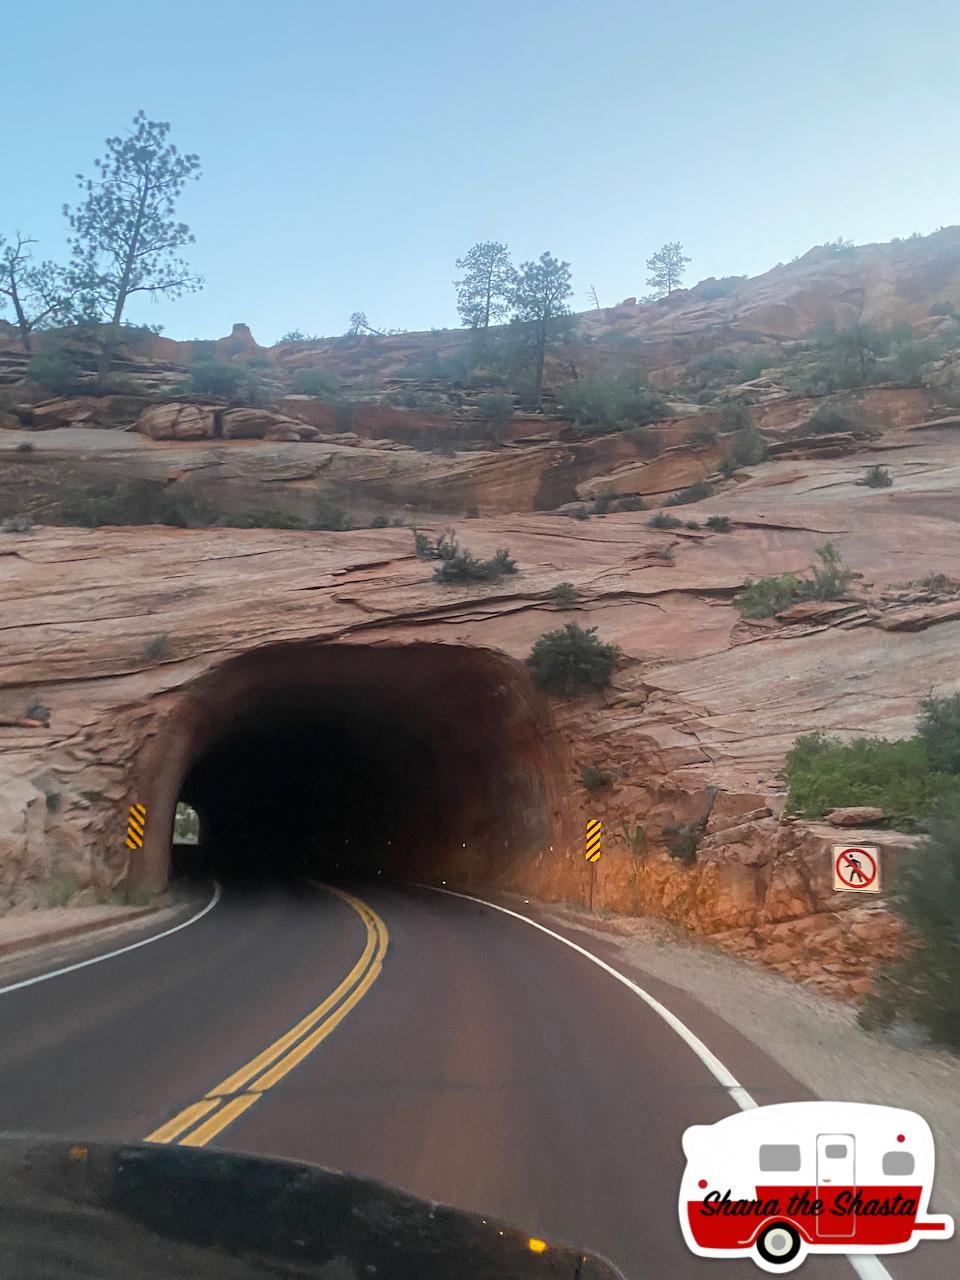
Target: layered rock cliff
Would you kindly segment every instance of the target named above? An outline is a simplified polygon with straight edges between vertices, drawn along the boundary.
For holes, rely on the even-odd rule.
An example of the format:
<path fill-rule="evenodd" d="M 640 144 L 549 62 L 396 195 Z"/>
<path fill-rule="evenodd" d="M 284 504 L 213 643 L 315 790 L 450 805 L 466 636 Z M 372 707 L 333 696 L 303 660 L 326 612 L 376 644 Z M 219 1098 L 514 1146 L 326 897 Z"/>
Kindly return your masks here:
<path fill-rule="evenodd" d="M 785 820 L 778 770 L 795 735 L 814 729 L 899 736 L 911 733 L 920 697 L 960 689 L 960 601 L 902 585 L 960 564 L 960 429 L 956 416 L 916 403 L 913 423 L 891 427 L 852 459 L 776 460 L 748 470 L 720 496 L 683 508 L 683 516 L 728 515 L 732 532 L 651 529 L 644 513 L 614 513 L 584 522 L 546 513 L 480 518 L 458 526 L 462 540 L 480 556 L 507 545 L 520 572 L 497 583 L 447 588 L 433 581 L 431 565 L 415 557 L 410 531 L 390 528 L 338 533 L 224 529 L 36 529 L 0 537 L 0 891 L 7 906 L 25 901 L 53 872 L 69 870 L 84 884 L 164 879 L 173 801 L 214 720 L 233 714 L 252 688 L 283 683 L 284 662 L 333 688 L 353 687 L 359 678 L 338 654 L 352 652 L 367 685 L 409 716 L 425 706 L 422 735 L 445 762 L 442 837 L 408 846 L 402 869 L 436 877 L 498 884 L 560 899 L 585 896 L 589 872 L 582 858 L 582 824 L 588 814 L 604 819 L 606 845 L 595 888 L 597 906 L 662 915 L 791 975 L 843 993 L 862 989 L 875 962 L 896 947 L 898 934 L 881 907 L 831 892 L 826 828 Z M 609 690 L 569 701 L 543 697 L 531 686 L 523 662 L 537 636 L 570 620 L 592 627 L 624 652 Z M 754 623 L 741 621 L 731 598 L 748 577 L 806 569 L 827 537 L 857 574 L 854 599 Z M 123 845 L 125 807 L 135 798 L 147 802 L 155 841 L 141 860 Z M 473 775 L 486 800 L 477 810 L 465 780 L 500 742 L 502 778 Z M 858 484 L 866 464 L 889 466 L 894 487 L 875 491 Z M 902 836 L 854 831 L 892 847 L 890 857 L 918 855 Z M 278 654 L 259 675 L 243 676 L 245 655 Z M 608 774 L 607 786 L 588 792 L 579 780 L 588 766 Z M 558 605 L 550 594 L 561 580 L 573 584 L 576 601 Z"/>

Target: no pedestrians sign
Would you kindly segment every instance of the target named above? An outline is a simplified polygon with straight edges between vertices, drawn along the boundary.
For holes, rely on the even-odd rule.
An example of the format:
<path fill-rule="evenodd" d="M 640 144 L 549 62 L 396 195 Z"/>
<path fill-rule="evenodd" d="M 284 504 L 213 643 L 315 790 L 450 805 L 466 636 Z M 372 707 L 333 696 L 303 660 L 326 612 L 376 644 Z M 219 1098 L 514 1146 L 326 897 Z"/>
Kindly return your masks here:
<path fill-rule="evenodd" d="M 833 887 L 835 891 L 880 892 L 880 858 L 878 846 L 850 846 L 834 845 L 833 850 Z"/>

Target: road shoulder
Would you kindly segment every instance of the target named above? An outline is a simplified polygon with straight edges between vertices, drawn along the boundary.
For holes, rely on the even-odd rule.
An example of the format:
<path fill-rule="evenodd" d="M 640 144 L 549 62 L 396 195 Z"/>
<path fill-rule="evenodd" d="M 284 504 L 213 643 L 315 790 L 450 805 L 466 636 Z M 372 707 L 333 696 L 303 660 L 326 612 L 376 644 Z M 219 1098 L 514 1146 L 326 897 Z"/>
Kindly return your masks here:
<path fill-rule="evenodd" d="M 790 1100 L 791 1082 L 801 1085 L 791 1096 L 879 1103 L 913 1109 L 930 1122 L 937 1142 L 937 1170 L 932 1211 L 955 1213 L 960 1202 L 960 1057 L 929 1046 L 900 1043 L 890 1036 L 866 1032 L 857 1024 L 855 1007 L 805 988 L 700 941 L 666 922 L 650 919 L 606 920 L 574 908 L 540 904 L 516 895 L 498 894 L 489 896 L 576 941 L 641 985 L 689 1025 L 762 1103 Z M 774 1070 L 744 1046 L 743 1039 L 768 1058 Z M 956 1240 L 949 1247 L 960 1251 Z"/>
<path fill-rule="evenodd" d="M 197 893 L 167 897 L 145 907 L 103 906 L 45 909 L 0 920 L 0 987 L 123 947 L 176 925 L 189 918 L 210 896 Z"/>

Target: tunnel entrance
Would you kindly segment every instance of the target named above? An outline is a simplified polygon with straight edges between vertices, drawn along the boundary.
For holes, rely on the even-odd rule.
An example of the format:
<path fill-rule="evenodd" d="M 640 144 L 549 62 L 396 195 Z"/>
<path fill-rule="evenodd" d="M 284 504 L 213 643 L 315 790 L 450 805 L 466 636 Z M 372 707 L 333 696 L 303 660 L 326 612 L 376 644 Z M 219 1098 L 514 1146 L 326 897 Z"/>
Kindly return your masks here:
<path fill-rule="evenodd" d="M 222 877 L 285 877 L 308 874 L 345 880 L 376 876 L 445 879 L 478 884 L 511 881 L 518 864 L 546 851 L 560 836 L 563 783 L 562 747 L 547 703 L 530 682 L 523 665 L 493 651 L 441 644 L 386 646 L 285 644 L 265 647 L 230 661 L 199 682 L 173 718 L 164 742 L 160 807 L 169 806 L 171 829 L 176 801 L 191 806 L 199 817 L 200 843 L 193 852 L 178 846 L 178 864 L 203 866 Z M 154 852 L 156 878 L 167 875 L 168 847 Z"/>

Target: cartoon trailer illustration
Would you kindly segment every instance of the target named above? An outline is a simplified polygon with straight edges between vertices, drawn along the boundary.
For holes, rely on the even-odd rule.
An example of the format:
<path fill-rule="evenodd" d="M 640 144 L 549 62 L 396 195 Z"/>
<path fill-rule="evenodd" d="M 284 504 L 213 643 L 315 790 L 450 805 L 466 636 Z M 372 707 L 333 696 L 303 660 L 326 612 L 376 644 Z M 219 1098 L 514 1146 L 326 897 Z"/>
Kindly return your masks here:
<path fill-rule="evenodd" d="M 949 1240 L 955 1230 L 952 1217 L 926 1213 L 934 1176 L 935 1152 L 932 1131 L 924 1119 L 912 1111 L 879 1105 L 813 1101 L 764 1106 L 735 1114 L 712 1125 L 688 1127 L 681 1142 L 687 1163 L 681 1184 L 679 1210 L 682 1231 L 690 1251 L 704 1257 L 751 1257 L 761 1269 L 782 1274 L 799 1267 L 808 1254 L 893 1253 L 910 1251 L 920 1239 Z"/>

